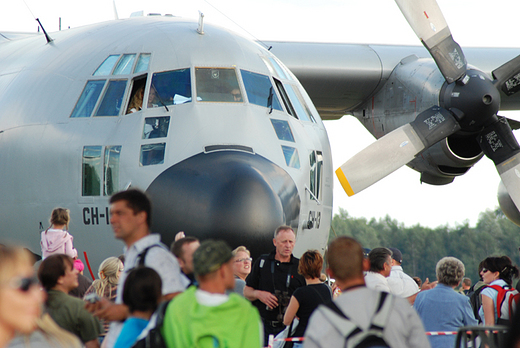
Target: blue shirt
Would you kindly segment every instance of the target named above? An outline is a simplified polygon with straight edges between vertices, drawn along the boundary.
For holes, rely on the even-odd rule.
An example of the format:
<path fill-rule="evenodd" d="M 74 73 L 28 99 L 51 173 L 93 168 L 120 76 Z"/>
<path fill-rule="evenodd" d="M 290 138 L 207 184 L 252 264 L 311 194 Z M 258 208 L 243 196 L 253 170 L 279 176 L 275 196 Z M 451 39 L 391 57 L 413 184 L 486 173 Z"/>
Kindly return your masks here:
<path fill-rule="evenodd" d="M 425 331 L 457 331 L 461 326 L 477 325 L 477 321 L 474 316 L 473 311 L 467 296 L 457 293 L 451 287 L 439 283 L 436 287 L 430 290 L 419 292 L 417 296 L 413 307 L 416 309 L 424 325 Z M 428 336 L 432 348 L 449 347 L 453 347 L 455 344 L 456 335 L 446 335 L 444 336 Z"/>
<path fill-rule="evenodd" d="M 120 334 L 117 339 L 114 348 L 128 348 L 132 347 L 135 342 L 142 331 L 148 324 L 148 320 L 140 318 L 134 317 L 128 317 L 125 321 L 121 330 Z"/>

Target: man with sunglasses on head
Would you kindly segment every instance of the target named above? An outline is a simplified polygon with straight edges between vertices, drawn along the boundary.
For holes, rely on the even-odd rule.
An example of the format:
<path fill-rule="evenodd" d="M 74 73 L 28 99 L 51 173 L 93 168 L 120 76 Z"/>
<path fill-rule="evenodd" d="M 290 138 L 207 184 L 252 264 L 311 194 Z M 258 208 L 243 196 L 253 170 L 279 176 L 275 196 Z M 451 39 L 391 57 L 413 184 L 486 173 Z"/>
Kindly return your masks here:
<path fill-rule="evenodd" d="M 93 316 L 84 308 L 85 304 L 81 299 L 68 295 L 70 291 L 78 286 L 78 270 L 74 268 L 72 258 L 64 254 L 53 254 L 44 259 L 39 268 L 38 277 L 42 285 L 47 292 L 46 310 L 54 321 L 61 327 L 77 336 L 82 341 L 86 348 L 95 348 L 99 347 L 98 337 L 101 332 L 101 326 L 97 318 Z"/>

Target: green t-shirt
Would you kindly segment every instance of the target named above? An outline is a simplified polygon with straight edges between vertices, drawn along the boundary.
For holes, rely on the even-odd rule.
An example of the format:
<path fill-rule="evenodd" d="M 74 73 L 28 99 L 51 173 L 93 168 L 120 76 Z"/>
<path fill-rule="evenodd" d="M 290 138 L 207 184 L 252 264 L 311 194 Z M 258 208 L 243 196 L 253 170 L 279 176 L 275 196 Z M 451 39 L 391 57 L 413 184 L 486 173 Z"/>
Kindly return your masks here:
<path fill-rule="evenodd" d="M 98 319 L 91 315 L 85 308 L 85 302 L 78 298 L 71 296 L 60 291 L 50 290 L 48 293 L 48 298 L 46 304 L 46 310 L 52 318 L 59 326 L 80 338 L 83 343 L 90 341 L 97 338 L 102 330 Z"/>
<path fill-rule="evenodd" d="M 168 348 L 188 348 L 192 347 L 203 348 L 212 348 L 216 347 L 223 348 L 261 348 L 263 332 L 259 315 L 257 310 L 249 301 L 234 293 L 230 293 L 228 301 L 216 306 L 208 306 L 199 304 L 195 296 L 197 288 L 193 286 L 173 299 L 167 308 L 162 329 L 162 334 Z"/>

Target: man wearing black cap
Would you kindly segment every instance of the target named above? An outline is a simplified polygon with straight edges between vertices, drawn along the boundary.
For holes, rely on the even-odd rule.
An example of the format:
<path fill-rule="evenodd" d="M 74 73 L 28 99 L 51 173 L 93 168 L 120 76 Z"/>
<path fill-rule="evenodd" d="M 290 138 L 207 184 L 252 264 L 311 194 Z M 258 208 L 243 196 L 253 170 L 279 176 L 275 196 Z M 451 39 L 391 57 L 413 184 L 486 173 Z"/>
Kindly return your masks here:
<path fill-rule="evenodd" d="M 235 282 L 233 268 L 234 259 L 231 249 L 224 241 L 212 240 L 205 240 L 193 254 L 193 263 L 195 275 L 200 287 L 192 286 L 168 305 L 165 315 L 162 332 L 167 348 L 202 347 L 247 347 L 258 348 L 262 346 L 262 328 L 258 311 L 249 301 L 234 293 L 226 294 L 226 290 L 233 290 Z"/>
<path fill-rule="evenodd" d="M 387 279 L 388 285 L 392 294 L 404 298 L 406 298 L 412 306 L 419 291 L 419 288 L 414 280 L 404 272 L 401 266 L 402 262 L 402 254 L 399 249 L 395 248 L 389 248 L 392 252 L 392 266 L 390 275 Z"/>

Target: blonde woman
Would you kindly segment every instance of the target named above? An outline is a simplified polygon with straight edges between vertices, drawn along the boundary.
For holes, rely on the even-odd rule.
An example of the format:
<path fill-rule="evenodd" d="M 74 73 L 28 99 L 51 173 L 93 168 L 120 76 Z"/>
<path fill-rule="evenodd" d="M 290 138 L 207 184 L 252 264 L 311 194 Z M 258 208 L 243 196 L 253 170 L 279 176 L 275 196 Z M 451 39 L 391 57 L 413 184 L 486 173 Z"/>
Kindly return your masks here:
<path fill-rule="evenodd" d="M 243 293 L 245 285 L 246 285 L 245 280 L 251 271 L 251 267 L 252 259 L 250 255 L 250 251 L 244 246 L 240 246 L 233 250 L 232 253 L 234 257 L 233 269 L 235 280 L 235 287 L 233 291 L 241 296 L 244 296 Z"/>
<path fill-rule="evenodd" d="M 55 208 L 51 214 L 49 228 L 42 232 L 41 233 L 41 240 L 42 258 L 44 259 L 50 255 L 55 254 L 65 254 L 74 259 L 77 257 L 77 251 L 73 246 L 73 237 L 67 232 L 70 220 L 69 210 L 64 208 Z"/>
<path fill-rule="evenodd" d="M 99 279 L 96 279 L 85 293 L 84 300 L 89 296 L 89 294 L 95 293 L 100 297 L 104 297 L 113 302 L 115 301 L 118 282 L 119 282 L 119 278 L 124 269 L 123 264 L 119 258 L 115 257 L 109 257 L 102 262 L 99 267 L 98 272 Z M 99 339 L 102 341 L 108 331 L 109 326 L 109 322 L 102 321 L 103 329 Z"/>
<path fill-rule="evenodd" d="M 0 250 L 0 348 L 6 347 L 14 337 L 16 333 L 29 334 L 37 328 L 37 321 L 41 314 L 41 310 L 44 299 L 44 293 L 39 289 L 32 265 L 34 261 L 28 252 L 20 248 L 2 247 Z"/>

